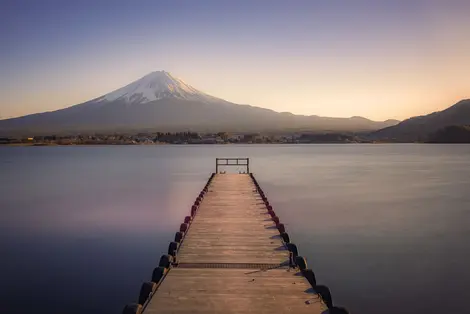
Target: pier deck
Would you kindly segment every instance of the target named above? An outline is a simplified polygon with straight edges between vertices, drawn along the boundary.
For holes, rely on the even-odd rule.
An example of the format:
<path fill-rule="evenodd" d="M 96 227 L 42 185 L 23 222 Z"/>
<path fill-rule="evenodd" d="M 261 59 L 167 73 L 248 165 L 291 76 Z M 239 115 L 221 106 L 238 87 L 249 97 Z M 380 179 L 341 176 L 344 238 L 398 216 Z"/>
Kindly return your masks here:
<path fill-rule="evenodd" d="M 289 267 L 289 252 L 279 236 L 279 232 L 267 211 L 266 207 L 249 174 L 215 174 L 201 203 L 177 252 L 176 261 L 159 284 L 158 288 L 143 308 L 144 314 L 252 313 L 272 313 L 318 314 L 326 311 L 327 307 L 298 269 Z"/>

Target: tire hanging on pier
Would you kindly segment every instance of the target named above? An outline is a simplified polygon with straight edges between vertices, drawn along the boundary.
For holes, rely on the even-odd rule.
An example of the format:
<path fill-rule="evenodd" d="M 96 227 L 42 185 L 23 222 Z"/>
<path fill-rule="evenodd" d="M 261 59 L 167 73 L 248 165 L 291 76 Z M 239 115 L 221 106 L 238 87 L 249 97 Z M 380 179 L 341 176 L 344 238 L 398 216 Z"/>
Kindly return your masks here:
<path fill-rule="evenodd" d="M 314 270 L 309 269 L 305 269 L 303 270 L 302 271 L 302 275 L 305 277 L 312 287 L 313 288 L 315 288 L 317 284 L 316 279 L 316 277 L 313 271 Z"/>
<path fill-rule="evenodd" d="M 298 256 L 298 251 L 297 246 L 293 243 L 288 243 L 287 246 L 288 250 L 291 252 L 294 259 Z"/>
<path fill-rule="evenodd" d="M 168 251 L 168 255 L 170 255 L 174 257 L 176 256 L 176 252 L 178 247 L 178 243 L 176 242 L 172 242 L 169 244 Z"/>
<path fill-rule="evenodd" d="M 275 216 L 273 217 L 272 218 L 272 219 L 275 223 L 276 225 L 279 224 L 280 220 L 279 221 L 279 217 Z"/>
<path fill-rule="evenodd" d="M 288 244 L 286 243 L 290 243 L 290 239 L 288 233 L 284 232 L 280 234 L 281 237 L 284 242 L 284 243 Z"/>
<path fill-rule="evenodd" d="M 183 237 L 184 233 L 180 232 L 176 232 L 174 242 L 181 243 L 181 241 Z"/>
<path fill-rule="evenodd" d="M 305 258 L 301 256 L 296 256 L 295 259 L 295 263 L 298 268 L 302 271 L 307 269 L 307 263 Z"/>
<path fill-rule="evenodd" d="M 144 282 L 141 287 L 141 288 L 139 296 L 139 301 L 138 303 L 142 305 L 145 303 L 150 296 L 152 294 L 155 292 L 157 285 L 155 282 Z"/>
<path fill-rule="evenodd" d="M 159 262 L 159 267 L 169 268 L 173 260 L 172 256 L 170 255 L 162 255 Z"/>
<path fill-rule="evenodd" d="M 122 314 L 141 314 L 142 312 L 142 305 L 135 303 L 130 303 L 125 306 L 122 312 Z"/>
<path fill-rule="evenodd" d="M 321 297 L 322 299 L 328 307 L 328 308 L 332 308 L 333 307 L 333 303 L 331 293 L 328 287 L 323 285 L 317 285 L 314 289 Z"/>
<path fill-rule="evenodd" d="M 162 278 L 165 274 L 166 272 L 166 268 L 160 267 L 155 267 L 152 273 L 152 282 L 159 283 Z"/>
<path fill-rule="evenodd" d="M 285 233 L 285 227 L 283 223 L 279 223 L 278 225 L 277 223 L 277 228 L 281 234 L 284 233 Z"/>
<path fill-rule="evenodd" d="M 180 226 L 180 232 L 186 233 L 186 232 L 188 228 L 188 224 L 184 223 L 183 222 Z"/>
<path fill-rule="evenodd" d="M 185 225 L 186 224 L 189 224 L 190 223 L 192 219 L 191 220 L 191 216 L 186 216 L 184 220 Z"/>

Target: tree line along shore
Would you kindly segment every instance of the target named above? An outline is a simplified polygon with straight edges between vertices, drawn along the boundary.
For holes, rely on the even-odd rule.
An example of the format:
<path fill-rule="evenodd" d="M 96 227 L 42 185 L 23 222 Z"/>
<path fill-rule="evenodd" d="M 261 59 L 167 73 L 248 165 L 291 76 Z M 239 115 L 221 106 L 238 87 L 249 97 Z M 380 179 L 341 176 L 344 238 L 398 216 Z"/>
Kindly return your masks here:
<path fill-rule="evenodd" d="M 275 133 L 233 133 L 225 132 L 209 133 L 187 132 L 141 132 L 133 134 L 93 134 L 85 135 L 81 134 L 75 135 L 47 135 L 24 137 L 0 137 L 0 145 L 19 146 L 45 146 L 68 145 L 144 145 L 167 144 L 283 144 L 334 143 L 390 143 L 403 142 L 391 138 L 381 139 L 374 138 L 367 134 L 342 133 L 326 132 L 322 133 L 310 132 Z M 448 126 L 416 142 L 429 143 L 470 143 L 470 126 Z"/>
<path fill-rule="evenodd" d="M 56 135 L 21 137 L 0 137 L 0 144 L 7 145 L 28 145 L 32 146 L 73 145 L 141 145 L 164 144 L 235 144 L 240 143 L 244 144 L 299 143 L 327 142 L 334 143 L 353 143 L 368 142 L 353 134 L 328 133 L 316 134 L 312 133 L 270 134 L 255 133 L 241 134 L 224 132 L 212 133 L 182 132 L 156 132 L 154 133 L 118 134 L 69 135 Z"/>

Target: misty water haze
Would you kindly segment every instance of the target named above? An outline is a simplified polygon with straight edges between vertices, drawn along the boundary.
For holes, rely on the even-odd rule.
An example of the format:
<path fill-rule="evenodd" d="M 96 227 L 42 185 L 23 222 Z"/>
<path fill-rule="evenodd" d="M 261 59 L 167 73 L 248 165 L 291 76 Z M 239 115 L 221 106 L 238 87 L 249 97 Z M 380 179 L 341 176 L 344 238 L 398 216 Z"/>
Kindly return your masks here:
<path fill-rule="evenodd" d="M 468 297 L 470 250 L 466 242 L 470 235 L 470 197 L 468 193 L 470 182 L 470 145 L 310 145 L 160 146 L 0 148 L 0 209 L 0 249 L 2 256 L 0 263 L 0 313 L 36 312 L 47 307 L 47 313 L 96 314 L 118 313 L 125 302 L 136 299 L 141 282 L 150 278 L 151 271 L 166 248 L 181 220 L 188 212 L 194 198 L 214 169 L 214 156 L 246 156 L 251 158 L 252 170 L 290 233 L 291 237 L 316 273 L 318 281 L 331 287 L 335 303 L 346 306 L 353 313 L 371 314 L 420 313 L 439 314 L 443 310 L 464 314 Z"/>

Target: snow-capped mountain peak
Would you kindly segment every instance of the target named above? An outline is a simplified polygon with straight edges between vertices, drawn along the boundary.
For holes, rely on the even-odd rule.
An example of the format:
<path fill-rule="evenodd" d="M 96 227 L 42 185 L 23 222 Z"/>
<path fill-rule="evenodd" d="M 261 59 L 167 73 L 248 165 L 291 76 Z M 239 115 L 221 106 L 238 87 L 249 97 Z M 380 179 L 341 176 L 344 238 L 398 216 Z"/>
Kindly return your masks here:
<path fill-rule="evenodd" d="M 165 71 L 155 71 L 130 84 L 105 95 L 98 100 L 101 101 L 108 101 L 123 100 L 129 103 L 145 103 L 158 100 L 165 98 L 177 98 L 191 100 L 203 100 L 211 96 L 209 96 L 201 92 Z"/>

